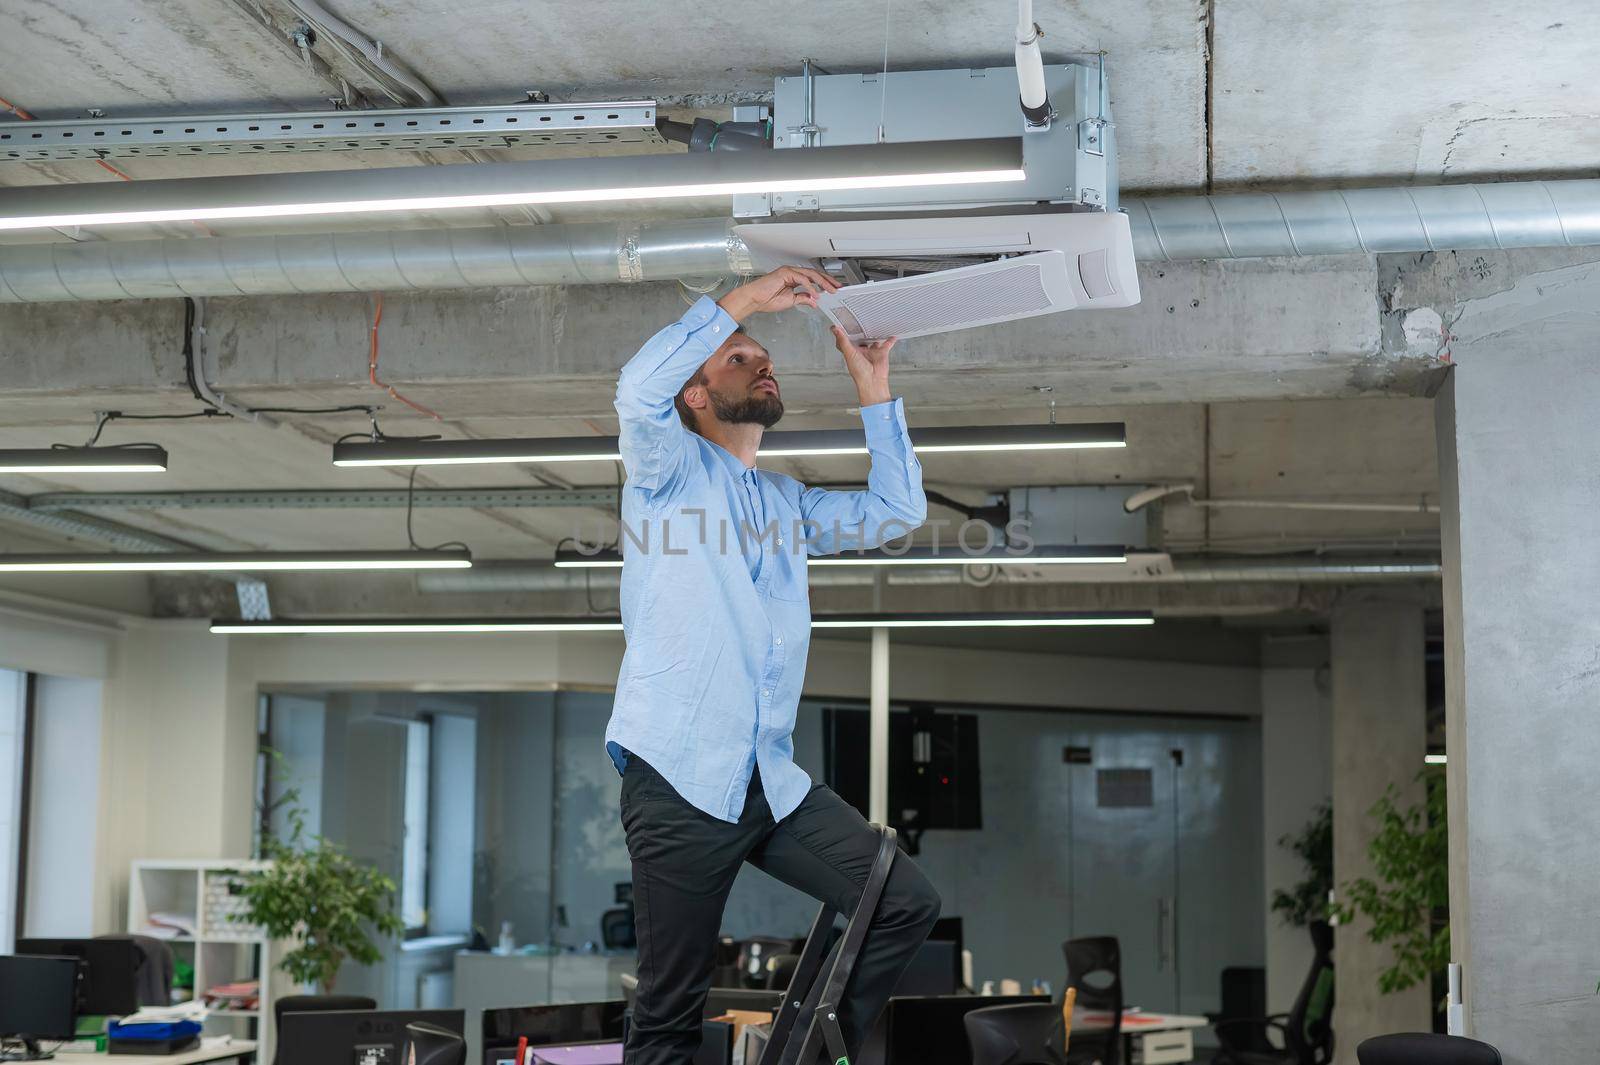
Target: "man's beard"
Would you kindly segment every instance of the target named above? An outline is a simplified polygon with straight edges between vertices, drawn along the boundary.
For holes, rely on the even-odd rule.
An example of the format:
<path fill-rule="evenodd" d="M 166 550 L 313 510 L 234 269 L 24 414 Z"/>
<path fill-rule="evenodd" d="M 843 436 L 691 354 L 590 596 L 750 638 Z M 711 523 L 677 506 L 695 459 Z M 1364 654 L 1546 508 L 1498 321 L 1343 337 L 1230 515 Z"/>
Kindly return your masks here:
<path fill-rule="evenodd" d="M 714 390 L 708 389 L 708 396 L 714 413 L 720 421 L 730 424 L 754 423 L 769 429 L 780 420 L 784 412 L 783 403 L 777 393 L 763 394 L 759 393 L 736 399 L 731 399 Z"/>

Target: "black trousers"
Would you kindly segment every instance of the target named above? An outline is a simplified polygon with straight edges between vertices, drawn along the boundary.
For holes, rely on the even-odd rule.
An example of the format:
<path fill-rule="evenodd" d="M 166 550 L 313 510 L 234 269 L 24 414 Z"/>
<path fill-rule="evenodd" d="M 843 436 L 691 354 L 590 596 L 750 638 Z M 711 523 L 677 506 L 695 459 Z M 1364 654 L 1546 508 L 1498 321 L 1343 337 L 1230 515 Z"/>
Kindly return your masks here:
<path fill-rule="evenodd" d="M 700 1044 L 702 1013 L 710 984 L 725 901 L 744 861 L 847 915 L 853 912 L 876 856 L 880 836 L 862 816 L 826 787 L 815 784 L 795 812 L 775 824 L 757 774 L 752 780 L 739 822 L 733 825 L 708 815 L 682 799 L 666 780 L 637 756 L 630 756 L 621 785 L 621 817 L 632 862 L 639 980 L 631 1030 L 624 1057 L 627 1065 L 688 1065 Z M 941 908 L 938 894 L 916 865 L 902 853 L 896 858 L 841 1005 L 840 1023 L 852 1057 L 888 1000 L 904 970 L 931 930 Z"/>

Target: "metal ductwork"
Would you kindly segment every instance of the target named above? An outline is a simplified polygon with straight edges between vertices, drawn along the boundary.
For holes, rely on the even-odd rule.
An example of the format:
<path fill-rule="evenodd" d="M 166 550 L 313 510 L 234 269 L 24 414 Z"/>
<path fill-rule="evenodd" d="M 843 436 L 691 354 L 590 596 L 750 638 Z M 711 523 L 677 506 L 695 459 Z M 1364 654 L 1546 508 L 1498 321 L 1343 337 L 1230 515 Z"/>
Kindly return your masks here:
<path fill-rule="evenodd" d="M 599 223 L 18 245 L 0 247 L 0 303 L 438 289 L 565 284 L 605 284 L 751 273 L 754 264 L 728 218 L 644 223 Z M 1140 261 L 1600 245 L 1600 179 L 1329 191 L 1124 199 Z"/>
<path fill-rule="evenodd" d="M 1439 580 L 1443 574 L 1439 560 L 1414 557 L 1381 557 L 1341 560 L 1304 556 L 1224 560 L 1197 556 L 1172 558 L 1171 566 L 1128 578 L 1120 583 L 1242 583 L 1357 584 Z M 424 571 L 415 574 L 416 589 L 423 594 L 451 594 L 613 590 L 621 580 L 619 568 L 583 569 L 561 568 L 539 563 L 485 563 L 468 570 Z M 1019 577 L 1003 567 L 989 567 L 994 579 L 973 581 L 977 568 L 949 567 L 913 567 L 914 572 L 890 571 L 886 582 L 897 585 L 948 585 L 1003 583 L 1016 579 L 1037 583 L 1034 576 Z M 868 586 L 876 581 L 872 569 L 813 567 L 806 576 L 813 587 Z M 1065 571 L 1079 567 L 1054 567 Z"/>
<path fill-rule="evenodd" d="M 23 245 L 0 248 L 0 303 L 414 290 L 564 284 L 608 284 L 749 273 L 754 270 L 743 242 L 733 235 L 731 218 L 647 223 L 594 223 L 385 231 Z"/>
<path fill-rule="evenodd" d="M 1136 258 L 1143 261 L 1496 249 L 1600 245 L 1600 180 L 1582 179 L 1275 193 L 1164 197 L 1123 202 L 1130 216 Z"/>

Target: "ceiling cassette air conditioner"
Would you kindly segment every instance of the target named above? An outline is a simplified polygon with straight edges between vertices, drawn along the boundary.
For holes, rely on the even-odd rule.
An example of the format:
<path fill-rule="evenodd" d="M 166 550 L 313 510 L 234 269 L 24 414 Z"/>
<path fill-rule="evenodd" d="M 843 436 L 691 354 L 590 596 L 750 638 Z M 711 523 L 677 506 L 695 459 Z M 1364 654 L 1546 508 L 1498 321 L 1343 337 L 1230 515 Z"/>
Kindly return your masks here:
<path fill-rule="evenodd" d="M 735 227 L 761 268 L 787 264 L 819 264 L 854 282 L 820 300 L 823 311 L 854 339 L 919 336 L 1074 309 L 1127 307 L 1139 302 L 1140 295 L 1127 218 L 1119 213 L 1057 212 L 1051 213 L 808 221 L 752 223 Z"/>

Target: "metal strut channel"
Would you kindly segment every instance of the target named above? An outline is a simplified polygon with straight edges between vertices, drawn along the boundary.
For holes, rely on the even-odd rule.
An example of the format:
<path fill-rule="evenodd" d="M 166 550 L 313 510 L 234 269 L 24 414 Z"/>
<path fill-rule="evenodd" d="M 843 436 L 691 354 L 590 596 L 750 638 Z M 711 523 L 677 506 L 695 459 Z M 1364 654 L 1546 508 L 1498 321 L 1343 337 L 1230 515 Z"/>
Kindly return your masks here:
<path fill-rule="evenodd" d="M 388 149 L 534 148 L 581 144 L 611 145 L 665 142 L 655 126 L 658 109 L 653 99 L 610 102 L 461 107 L 181 116 L 113 120 L 104 118 L 58 121 L 36 121 L 0 126 L 0 161 L 222 154 L 263 154 Z"/>

